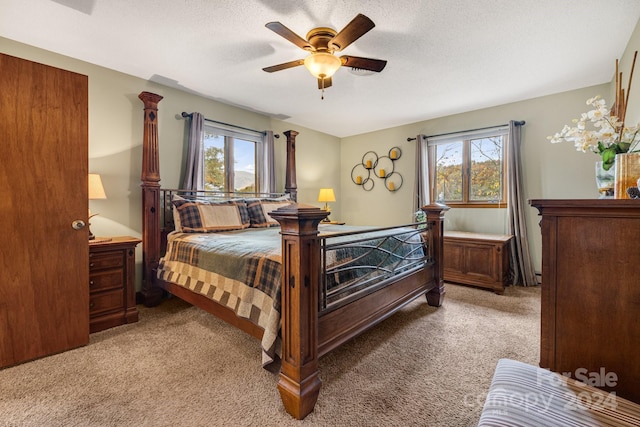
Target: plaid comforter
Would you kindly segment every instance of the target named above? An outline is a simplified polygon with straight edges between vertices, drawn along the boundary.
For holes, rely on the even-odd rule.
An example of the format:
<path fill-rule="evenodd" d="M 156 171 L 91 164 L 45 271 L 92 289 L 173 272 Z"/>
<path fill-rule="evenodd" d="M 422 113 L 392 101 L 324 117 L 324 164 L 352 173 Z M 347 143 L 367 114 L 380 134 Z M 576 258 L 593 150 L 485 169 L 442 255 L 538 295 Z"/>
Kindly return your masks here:
<path fill-rule="evenodd" d="M 264 329 L 262 344 L 263 355 L 262 359 L 263 365 L 271 363 L 278 349 L 276 347 L 280 320 L 281 244 L 279 228 L 258 228 L 235 231 L 212 233 L 172 233 L 169 238 L 166 256 L 161 259 L 158 271 L 159 279 L 177 284 L 209 298 L 231 309 L 240 317 L 247 318 Z"/>
<path fill-rule="evenodd" d="M 247 318 L 265 330 L 262 340 L 262 360 L 263 366 L 272 362 L 279 351 L 278 333 L 280 324 L 281 286 L 282 277 L 281 262 L 281 239 L 279 227 L 266 228 L 251 228 L 242 230 L 210 233 L 170 233 L 166 254 L 160 261 L 157 278 L 182 286 L 207 297 L 231 309 L 240 317 Z M 352 267 L 354 260 L 362 265 L 393 265 L 393 269 L 398 270 L 408 259 L 423 254 L 415 254 L 416 243 L 421 249 L 420 238 L 416 235 L 417 241 L 411 249 L 399 248 L 391 241 L 382 246 L 383 251 L 373 251 L 360 247 L 341 247 L 328 253 L 327 268 L 330 280 L 329 288 L 334 288 L 337 293 L 354 279 L 353 275 L 375 276 L 379 273 L 368 268 Z M 364 227 L 355 227 L 323 225 L 320 232 L 327 236 L 331 234 L 357 230 L 362 231 Z M 380 236 L 390 232 L 379 233 L 368 236 L 358 236 L 370 238 L 368 246 L 376 246 Z M 335 237 L 336 242 L 349 242 L 349 236 Z M 356 270 L 365 270 L 356 274 Z"/>

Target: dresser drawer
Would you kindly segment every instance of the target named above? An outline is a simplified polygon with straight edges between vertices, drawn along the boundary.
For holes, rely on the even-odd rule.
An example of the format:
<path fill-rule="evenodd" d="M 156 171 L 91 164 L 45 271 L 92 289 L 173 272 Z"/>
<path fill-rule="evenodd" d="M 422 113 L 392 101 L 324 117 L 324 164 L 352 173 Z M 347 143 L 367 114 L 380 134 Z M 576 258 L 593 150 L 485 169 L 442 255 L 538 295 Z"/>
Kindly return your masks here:
<path fill-rule="evenodd" d="M 89 289 L 91 293 L 108 289 L 123 288 L 125 280 L 124 275 L 124 269 L 120 268 L 121 269 L 115 269 L 96 271 L 90 273 L 89 282 Z"/>
<path fill-rule="evenodd" d="M 122 251 L 109 251 L 107 252 L 98 252 L 89 254 L 89 264 L 90 272 L 101 269 L 124 267 L 124 260 L 123 256 Z"/>
<path fill-rule="evenodd" d="M 124 291 L 121 289 L 117 290 L 105 292 L 98 294 L 90 295 L 89 302 L 90 317 L 114 310 L 123 310 L 124 304 Z"/>

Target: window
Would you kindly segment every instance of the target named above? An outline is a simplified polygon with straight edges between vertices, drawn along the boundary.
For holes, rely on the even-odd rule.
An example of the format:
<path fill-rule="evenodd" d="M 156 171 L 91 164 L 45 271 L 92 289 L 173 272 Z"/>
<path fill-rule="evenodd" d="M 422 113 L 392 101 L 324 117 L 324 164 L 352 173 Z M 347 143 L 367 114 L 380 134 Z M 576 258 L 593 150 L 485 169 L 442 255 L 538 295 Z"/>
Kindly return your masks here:
<path fill-rule="evenodd" d="M 257 157 L 257 144 L 261 142 L 262 137 L 260 133 L 243 132 L 236 130 L 227 129 L 219 124 L 214 126 L 205 121 L 204 132 L 204 175 L 205 189 L 210 190 L 232 192 L 255 192 L 257 187 L 257 174 L 260 164 Z"/>
<path fill-rule="evenodd" d="M 506 207 L 506 175 L 505 152 L 508 136 L 508 128 L 501 127 L 480 131 L 471 132 L 428 138 L 428 145 L 432 146 L 434 155 L 432 160 L 435 173 L 434 198 L 439 202 L 454 206 L 475 207 Z"/>

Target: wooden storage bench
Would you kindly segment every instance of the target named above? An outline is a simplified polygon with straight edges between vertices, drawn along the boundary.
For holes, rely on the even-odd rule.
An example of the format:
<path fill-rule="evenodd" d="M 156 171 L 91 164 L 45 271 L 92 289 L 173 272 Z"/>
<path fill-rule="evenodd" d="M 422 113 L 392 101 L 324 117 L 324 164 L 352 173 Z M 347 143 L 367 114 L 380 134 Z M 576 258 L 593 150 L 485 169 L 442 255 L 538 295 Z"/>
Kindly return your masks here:
<path fill-rule="evenodd" d="M 456 231 L 444 231 L 444 281 L 466 284 L 489 289 L 501 295 L 504 291 L 505 285 L 509 284 L 509 249 L 508 245 L 513 236 L 503 235 Z"/>

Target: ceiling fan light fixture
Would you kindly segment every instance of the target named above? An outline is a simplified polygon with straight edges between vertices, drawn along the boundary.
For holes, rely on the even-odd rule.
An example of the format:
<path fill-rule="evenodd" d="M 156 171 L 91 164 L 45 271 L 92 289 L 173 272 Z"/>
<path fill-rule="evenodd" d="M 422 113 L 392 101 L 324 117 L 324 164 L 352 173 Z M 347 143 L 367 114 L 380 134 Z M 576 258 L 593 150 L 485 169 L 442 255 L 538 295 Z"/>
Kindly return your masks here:
<path fill-rule="evenodd" d="M 304 63 L 305 66 L 314 77 L 321 79 L 332 77 L 333 75 L 342 65 L 341 59 L 327 52 L 315 52 L 305 58 Z"/>

